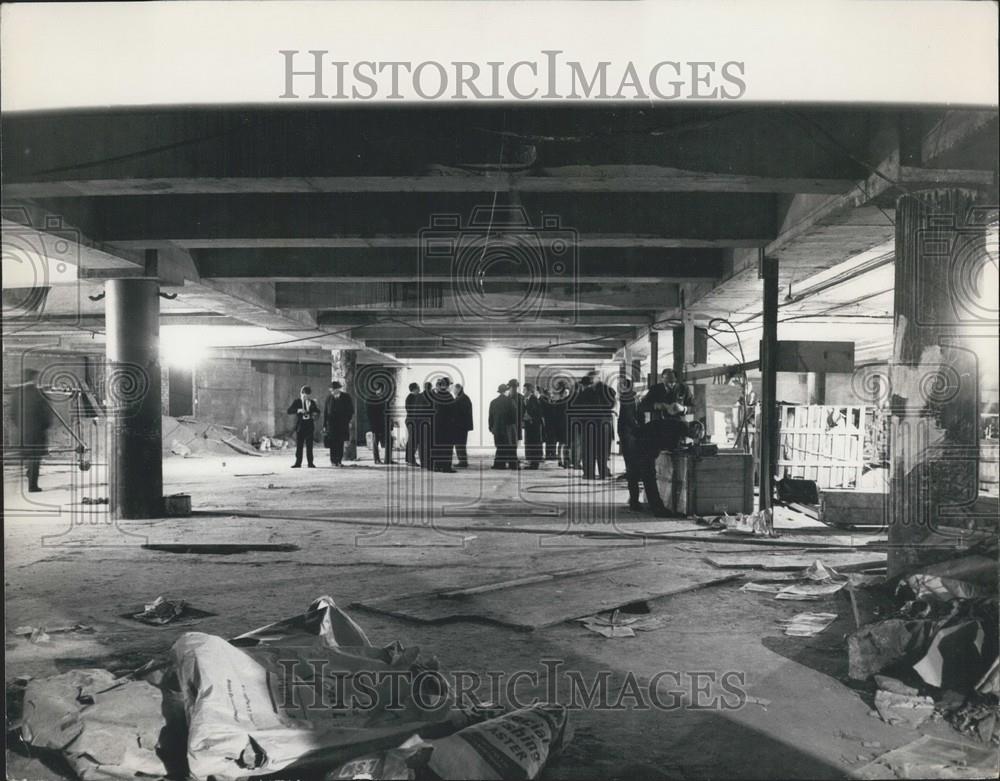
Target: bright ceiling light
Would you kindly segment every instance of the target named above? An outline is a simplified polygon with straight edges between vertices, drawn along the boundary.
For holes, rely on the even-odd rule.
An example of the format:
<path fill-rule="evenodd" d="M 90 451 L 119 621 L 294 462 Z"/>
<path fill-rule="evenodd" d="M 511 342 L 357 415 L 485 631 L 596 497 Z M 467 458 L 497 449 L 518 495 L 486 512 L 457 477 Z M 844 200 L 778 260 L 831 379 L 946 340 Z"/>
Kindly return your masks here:
<path fill-rule="evenodd" d="M 489 346 L 482 351 L 481 356 L 485 364 L 488 365 L 493 362 L 506 360 L 510 357 L 510 353 L 504 348 L 496 346 Z"/>
<path fill-rule="evenodd" d="M 191 326 L 165 326 L 160 328 L 160 356 L 162 364 L 179 368 L 193 368 L 207 353 L 205 334 L 200 333 L 211 329 L 207 327 Z"/>

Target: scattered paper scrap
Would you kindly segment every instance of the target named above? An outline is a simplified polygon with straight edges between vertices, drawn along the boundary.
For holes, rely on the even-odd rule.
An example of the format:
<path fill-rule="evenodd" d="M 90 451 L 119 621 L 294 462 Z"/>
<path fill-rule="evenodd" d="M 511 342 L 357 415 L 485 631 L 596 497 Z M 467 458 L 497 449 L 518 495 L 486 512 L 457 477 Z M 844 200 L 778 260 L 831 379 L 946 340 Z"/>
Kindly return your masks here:
<path fill-rule="evenodd" d="M 750 592 L 769 593 L 776 594 L 786 587 L 781 583 L 767 583 L 747 582 L 740 590 L 744 592 Z"/>
<path fill-rule="evenodd" d="M 817 600 L 835 593 L 844 587 L 844 582 L 819 582 L 815 583 L 794 584 L 781 589 L 776 594 L 776 598 L 780 600 Z"/>
<path fill-rule="evenodd" d="M 843 578 L 835 569 L 826 566 L 820 559 L 816 559 L 811 565 L 802 572 L 802 576 L 807 579 L 815 581 L 826 581 Z"/>
<path fill-rule="evenodd" d="M 51 634 L 62 634 L 73 633 L 90 634 L 95 631 L 92 626 L 81 624 L 76 624 L 70 626 L 48 627 L 37 627 L 29 625 L 24 625 L 13 628 L 13 635 L 27 637 L 29 641 L 35 644 L 41 644 L 51 642 Z"/>
<path fill-rule="evenodd" d="M 169 600 L 160 595 L 151 603 L 144 605 L 144 610 L 133 615 L 133 619 L 152 625 L 163 625 L 173 622 L 184 614 L 187 603 L 182 600 Z"/>
<path fill-rule="evenodd" d="M 634 637 L 637 631 L 653 631 L 664 628 L 672 617 L 666 614 L 652 615 L 643 615 L 627 614 L 618 610 L 577 619 L 587 629 L 608 638 L 625 637 Z"/>
<path fill-rule="evenodd" d="M 998 769 L 998 755 L 995 747 L 981 747 L 929 736 L 922 736 L 913 742 L 881 755 L 869 764 L 854 772 L 854 777 L 860 779 L 922 778 L 929 779 L 973 779 L 997 777 Z"/>
<path fill-rule="evenodd" d="M 797 614 L 790 619 L 779 622 L 783 627 L 785 635 L 806 637 L 815 635 L 827 628 L 837 618 L 837 614 L 829 613 L 814 613 L 809 612 Z"/>

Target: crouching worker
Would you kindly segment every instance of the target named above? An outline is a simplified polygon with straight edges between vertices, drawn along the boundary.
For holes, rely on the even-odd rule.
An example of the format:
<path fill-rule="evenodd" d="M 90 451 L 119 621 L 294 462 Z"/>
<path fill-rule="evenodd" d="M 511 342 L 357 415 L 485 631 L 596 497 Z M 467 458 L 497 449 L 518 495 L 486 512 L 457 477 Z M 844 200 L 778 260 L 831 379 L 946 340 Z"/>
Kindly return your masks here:
<path fill-rule="evenodd" d="M 630 509 L 639 509 L 639 481 L 643 484 L 649 509 L 658 517 L 677 517 L 676 513 L 666 507 L 659 493 L 656 478 L 655 462 L 661 452 L 676 453 L 686 444 L 699 442 L 704 437 L 704 425 L 699 421 L 687 422 L 677 417 L 667 417 L 657 420 L 653 420 L 638 427 L 631 440 L 631 457 L 626 458 L 626 464 Z"/>

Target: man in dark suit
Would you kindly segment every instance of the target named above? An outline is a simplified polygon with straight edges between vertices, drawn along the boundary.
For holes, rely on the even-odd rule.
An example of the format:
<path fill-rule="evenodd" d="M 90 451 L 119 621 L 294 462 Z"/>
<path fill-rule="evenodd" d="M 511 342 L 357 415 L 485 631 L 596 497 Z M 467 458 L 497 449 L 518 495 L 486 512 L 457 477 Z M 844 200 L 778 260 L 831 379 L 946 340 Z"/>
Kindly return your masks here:
<path fill-rule="evenodd" d="M 567 415 L 569 402 L 571 395 L 571 390 L 566 382 L 559 381 L 554 388 L 550 401 L 552 409 L 552 420 L 555 430 L 556 450 L 559 466 L 565 468 L 572 468 L 572 459 Z"/>
<path fill-rule="evenodd" d="M 433 471 L 438 472 L 451 473 L 456 471 L 452 465 L 452 456 L 455 444 L 457 425 L 455 400 L 450 390 L 451 381 L 447 376 L 438 379 L 431 396 L 433 407 L 433 419 L 432 423 L 433 441 L 432 466 Z"/>
<path fill-rule="evenodd" d="M 310 386 L 306 385 L 301 387 L 299 398 L 292 402 L 286 413 L 296 415 L 294 427 L 296 439 L 296 452 L 295 461 L 291 468 L 300 468 L 302 463 L 303 448 L 305 448 L 308 467 L 314 468 L 313 445 L 315 433 L 315 421 L 319 418 L 320 412 L 317 402 L 312 398 L 312 391 Z"/>
<path fill-rule="evenodd" d="M 543 456 L 542 449 L 542 407 L 539 397 L 532 383 L 526 383 L 523 422 L 524 429 L 525 457 L 528 469 L 538 469 Z"/>
<path fill-rule="evenodd" d="M 366 403 L 366 410 L 372 435 L 372 447 L 375 464 L 382 463 L 379 449 L 381 445 L 385 449 L 387 465 L 392 463 L 392 442 L 388 435 L 389 419 L 389 405 L 388 390 L 384 383 L 378 382 L 375 388 L 375 398 Z"/>
<path fill-rule="evenodd" d="M 625 377 L 622 381 L 622 390 L 620 397 L 617 432 L 625 465 L 629 497 L 628 508 L 633 511 L 638 511 L 642 508 L 639 500 L 640 464 L 638 449 L 638 431 L 643 423 L 631 380 Z"/>
<path fill-rule="evenodd" d="M 559 428 L 557 418 L 558 408 L 553 401 L 549 390 L 542 388 L 540 392 L 540 404 L 542 412 L 544 450 L 544 460 L 558 460 L 558 434 Z"/>
<path fill-rule="evenodd" d="M 571 417 L 579 432 L 584 479 L 606 479 L 609 475 L 610 440 L 612 435 L 613 406 L 614 402 L 613 391 L 601 381 L 597 372 L 590 372 L 581 381 L 581 390 L 571 405 Z"/>
<path fill-rule="evenodd" d="M 488 428 L 493 436 L 496 450 L 493 469 L 518 469 L 516 448 L 517 438 L 517 411 L 514 401 L 510 397 L 512 392 L 509 385 L 502 385 L 498 387 L 498 396 L 491 402 L 488 412 Z"/>
<path fill-rule="evenodd" d="M 599 374 L 595 372 L 592 377 L 597 405 L 596 420 L 598 421 L 597 436 L 599 470 L 602 478 L 610 477 L 610 459 L 614 436 L 614 409 L 617 403 L 617 394 L 611 386 L 605 383 Z"/>
<path fill-rule="evenodd" d="M 47 433 L 52 421 L 52 410 L 47 400 L 37 386 L 38 371 L 34 369 L 26 369 L 24 373 L 25 382 L 16 389 L 13 396 L 11 413 L 18 432 L 20 453 L 25 464 L 29 493 L 42 491 L 38 484 L 41 460 L 47 449 Z"/>
<path fill-rule="evenodd" d="M 458 468 L 468 468 L 467 442 L 469 433 L 474 429 L 472 400 L 464 393 L 462 384 L 456 383 L 455 388 L 456 422 L 456 455 Z"/>
<path fill-rule="evenodd" d="M 639 407 L 640 411 L 649 414 L 651 419 L 660 419 L 668 417 L 681 419 L 694 407 L 694 398 L 688 387 L 677 380 L 675 372 L 669 368 L 663 370 L 660 375 L 660 382 L 649 389 L 641 401 Z"/>
<path fill-rule="evenodd" d="M 418 465 L 416 456 L 418 444 L 421 402 L 420 385 L 414 382 L 409 384 L 408 388 L 409 392 L 405 400 L 405 411 L 406 415 L 405 422 L 407 432 L 406 455 L 406 463 L 412 466 Z"/>
<path fill-rule="evenodd" d="M 341 382 L 333 381 L 330 385 L 330 393 L 326 400 L 324 408 L 324 441 L 330 452 L 330 458 L 332 466 L 343 467 L 344 446 L 345 442 L 350 436 L 350 422 L 354 415 L 354 403 L 350 395 L 343 391 Z"/>
<path fill-rule="evenodd" d="M 419 460 L 419 466 L 423 469 L 431 469 L 433 453 L 433 416 L 434 410 L 432 386 L 430 382 L 424 382 L 423 389 L 419 395 L 417 406 L 419 413 L 417 420 L 417 437 Z"/>
<path fill-rule="evenodd" d="M 523 439 L 525 397 L 518 391 L 519 385 L 519 381 L 515 378 L 508 381 L 508 387 L 510 391 L 509 397 L 514 405 L 516 414 L 516 439 L 514 443 L 515 453 L 516 458 L 518 443 Z"/>

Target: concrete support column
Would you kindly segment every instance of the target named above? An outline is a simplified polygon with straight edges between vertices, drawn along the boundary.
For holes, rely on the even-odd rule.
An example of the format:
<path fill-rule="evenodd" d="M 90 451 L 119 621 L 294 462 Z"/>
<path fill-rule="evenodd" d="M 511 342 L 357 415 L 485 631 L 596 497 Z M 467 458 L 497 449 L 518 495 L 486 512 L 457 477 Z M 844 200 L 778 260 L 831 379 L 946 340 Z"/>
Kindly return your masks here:
<path fill-rule="evenodd" d="M 684 326 L 673 329 L 673 368 L 678 379 L 684 380 L 687 365 L 693 363 L 705 364 L 708 359 L 708 336 L 706 328 L 696 327 L 690 315 L 684 315 Z M 705 385 L 695 383 L 689 385 L 695 402 L 694 409 L 690 412 L 697 420 L 706 417 L 707 411 Z"/>
<path fill-rule="evenodd" d="M 107 368 L 105 395 L 109 418 L 111 451 L 108 455 L 110 512 L 114 518 L 136 519 L 156 517 L 163 513 L 161 393 L 161 371 L 159 359 L 159 281 L 154 278 L 109 279 L 106 284 L 106 346 Z"/>
<path fill-rule="evenodd" d="M 975 206 L 975 194 L 961 190 L 935 190 L 901 196 L 896 207 L 894 330 L 894 354 L 890 368 L 891 460 L 891 493 L 889 507 L 889 575 L 907 572 L 921 564 L 955 554 L 947 549 L 962 533 L 957 529 L 971 522 L 978 491 L 979 393 L 979 359 L 997 351 L 997 317 L 995 307 L 983 306 L 984 264 L 990 263 L 986 243 L 986 226 L 996 218 L 996 210 Z"/>
<path fill-rule="evenodd" d="M 822 372 L 810 372 L 807 376 L 807 399 L 809 404 L 825 404 L 826 373 Z"/>
<path fill-rule="evenodd" d="M 679 379 L 683 378 L 686 364 L 693 363 L 707 363 L 707 349 L 708 337 L 706 328 L 696 327 L 690 319 L 686 317 L 684 325 L 673 329 L 673 368 Z"/>
<path fill-rule="evenodd" d="M 348 460 L 357 460 L 357 420 L 359 412 L 358 406 L 363 402 L 356 391 L 357 355 L 356 350 L 331 350 L 331 358 L 332 380 L 339 380 L 342 384 L 345 392 L 351 396 L 355 404 L 355 414 L 350 423 L 349 437 L 344 450 L 344 457 Z"/>
<path fill-rule="evenodd" d="M 766 258 L 762 254 L 760 274 L 763 280 L 763 332 L 760 349 L 761 390 L 760 394 L 761 422 L 759 433 L 759 508 L 764 511 L 772 506 L 773 488 L 777 455 L 777 441 L 778 427 L 776 397 L 776 365 L 778 297 L 778 260 L 773 258 Z"/>

